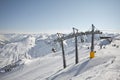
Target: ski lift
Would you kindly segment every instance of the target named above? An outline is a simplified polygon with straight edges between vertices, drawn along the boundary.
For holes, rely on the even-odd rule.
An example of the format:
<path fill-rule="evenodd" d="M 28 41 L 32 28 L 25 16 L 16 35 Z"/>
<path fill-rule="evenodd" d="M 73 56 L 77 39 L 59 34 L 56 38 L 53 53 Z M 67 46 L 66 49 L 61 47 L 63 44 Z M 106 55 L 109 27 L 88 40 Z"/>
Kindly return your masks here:
<path fill-rule="evenodd" d="M 54 49 L 53 47 L 52 50 L 55 54 L 56 50 L 55 47 Z"/>
<path fill-rule="evenodd" d="M 110 39 L 112 37 L 104 36 L 100 36 L 100 39 Z"/>

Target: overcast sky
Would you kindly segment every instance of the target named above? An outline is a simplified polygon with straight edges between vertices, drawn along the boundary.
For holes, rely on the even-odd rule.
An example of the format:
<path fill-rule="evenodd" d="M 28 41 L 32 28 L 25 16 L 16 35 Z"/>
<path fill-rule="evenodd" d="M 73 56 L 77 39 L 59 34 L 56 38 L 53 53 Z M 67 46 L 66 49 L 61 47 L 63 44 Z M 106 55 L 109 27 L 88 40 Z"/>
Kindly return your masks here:
<path fill-rule="evenodd" d="M 72 27 L 75 27 L 79 29 L 79 31 L 88 30 L 90 29 L 92 23 L 93 24 L 99 29 L 104 30 L 120 30 L 120 0 L 0 0 L 0 32 L 10 32 L 29 33 L 47 33 L 66 32 L 70 32 L 72 31 Z"/>

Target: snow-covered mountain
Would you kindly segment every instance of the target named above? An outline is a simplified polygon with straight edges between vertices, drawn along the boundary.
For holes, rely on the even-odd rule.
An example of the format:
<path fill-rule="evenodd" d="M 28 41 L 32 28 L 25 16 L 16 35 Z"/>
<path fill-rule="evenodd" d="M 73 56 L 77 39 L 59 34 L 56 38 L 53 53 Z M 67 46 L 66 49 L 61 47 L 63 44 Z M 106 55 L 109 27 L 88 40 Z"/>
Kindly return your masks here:
<path fill-rule="evenodd" d="M 5 60 L 1 60 L 1 65 L 0 67 L 3 67 L 12 63 L 14 63 L 19 60 L 26 59 L 30 59 L 35 57 L 39 57 L 46 54 L 50 53 L 51 49 L 50 51 L 51 46 L 49 45 L 51 45 L 49 41 L 50 40 L 48 36 L 49 35 L 38 35 L 22 34 L 1 34 L 0 39 L 0 56 L 2 59 L 4 58 Z"/>
<path fill-rule="evenodd" d="M 88 48 L 91 44 L 90 45 L 91 39 L 91 35 L 86 35 L 78 37 L 78 46 L 79 58 L 79 62 L 76 66 L 74 63 L 75 63 L 75 47 L 74 38 L 70 39 L 64 41 L 64 43 L 67 67 L 66 69 L 63 69 L 62 59 L 62 55 L 60 43 L 54 41 L 57 37 L 57 35 L 53 34 L 52 35 L 46 34 L 1 34 L 0 37 L 0 67 L 1 69 L 8 65 L 15 63 L 21 60 L 24 64 L 14 68 L 12 71 L 4 73 L 0 72 L 0 80 L 49 80 L 101 80 L 101 79 L 105 80 L 109 80 L 120 79 L 119 68 L 120 67 L 119 62 L 119 57 L 120 47 L 119 49 L 120 43 L 120 35 L 118 34 L 109 34 L 95 35 L 95 49 L 96 53 L 95 55 L 96 57 L 92 59 L 89 59 L 90 48 Z M 100 40 L 100 36 L 108 36 L 113 38 L 111 39 L 113 39 L 111 43 L 107 40 Z M 53 48 L 57 49 L 56 50 L 56 53 L 53 53 L 51 49 Z M 105 48 L 101 49 L 100 50 L 100 45 L 105 46 Z M 106 77 L 104 77 L 108 75 L 115 75 L 112 77 L 113 76 Z"/>

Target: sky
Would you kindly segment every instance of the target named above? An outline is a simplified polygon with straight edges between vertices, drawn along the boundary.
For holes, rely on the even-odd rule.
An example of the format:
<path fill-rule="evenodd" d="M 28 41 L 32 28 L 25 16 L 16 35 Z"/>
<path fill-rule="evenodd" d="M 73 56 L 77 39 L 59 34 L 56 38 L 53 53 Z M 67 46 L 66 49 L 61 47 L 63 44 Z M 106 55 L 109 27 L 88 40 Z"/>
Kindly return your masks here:
<path fill-rule="evenodd" d="M 84 31 L 89 30 L 91 29 L 91 25 L 94 24 L 95 27 L 100 30 L 109 30 L 113 31 L 115 30 L 120 31 L 120 0 L 0 0 L 0 32 L 11 33 L 9 32 L 16 33 L 14 32 L 21 33 L 55 33 L 59 32 L 63 33 L 72 32 L 72 28 L 74 27 L 78 29 L 80 30 L 78 31 Z"/>

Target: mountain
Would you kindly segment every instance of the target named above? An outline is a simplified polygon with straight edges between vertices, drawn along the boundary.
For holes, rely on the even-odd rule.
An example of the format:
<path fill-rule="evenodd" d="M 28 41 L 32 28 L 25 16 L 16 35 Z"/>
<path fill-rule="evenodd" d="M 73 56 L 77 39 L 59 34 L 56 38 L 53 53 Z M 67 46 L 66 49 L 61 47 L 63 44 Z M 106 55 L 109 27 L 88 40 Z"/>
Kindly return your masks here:
<path fill-rule="evenodd" d="M 16 67 L 13 67 L 11 71 L 7 72 L 0 72 L 0 80 L 49 80 L 115 80 L 113 79 L 118 80 L 120 79 L 120 67 L 119 63 L 120 59 L 120 53 L 119 55 L 120 50 L 119 45 L 120 47 L 120 34 L 109 34 L 95 35 L 95 44 L 94 42 L 96 54 L 95 52 L 95 58 L 91 59 L 89 57 L 90 52 L 90 48 L 88 48 L 91 44 L 91 35 L 87 35 L 80 37 L 78 37 L 78 41 L 79 63 L 75 65 L 75 45 L 74 38 L 70 39 L 64 41 L 64 47 L 66 60 L 67 66 L 64 70 L 63 68 L 62 57 L 61 47 L 59 43 L 53 41 L 58 37 L 54 34 L 51 35 L 47 34 L 0 34 L 5 37 L 3 39 L 1 38 L 3 42 L 7 42 L 0 48 L 0 67 L 1 69 L 6 66 L 11 64 L 14 63 L 19 62 L 16 64 L 20 64 L 19 61 L 22 61 L 23 64 Z M 100 40 L 100 36 L 108 36 L 112 37 L 112 42 L 110 43 L 106 40 Z M 53 48 L 57 49 L 55 53 L 52 52 L 51 48 Z M 100 49 L 100 45 L 104 45 L 104 48 Z"/>

